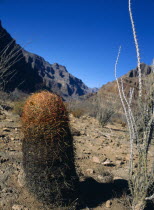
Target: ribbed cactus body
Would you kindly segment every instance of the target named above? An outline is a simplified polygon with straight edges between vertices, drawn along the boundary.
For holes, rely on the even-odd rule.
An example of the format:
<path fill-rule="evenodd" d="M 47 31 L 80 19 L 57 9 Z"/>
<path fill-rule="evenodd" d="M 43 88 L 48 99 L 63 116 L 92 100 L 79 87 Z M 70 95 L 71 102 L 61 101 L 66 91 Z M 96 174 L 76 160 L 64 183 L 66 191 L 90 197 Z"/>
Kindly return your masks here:
<path fill-rule="evenodd" d="M 56 95 L 45 91 L 39 92 L 41 93 L 36 93 L 29 97 L 26 102 L 23 110 L 22 119 L 22 125 L 24 136 L 22 147 L 23 151 L 23 164 L 26 176 L 27 185 L 32 192 L 41 200 L 47 204 L 54 203 L 58 204 L 63 203 L 67 203 L 76 198 L 76 194 L 77 186 L 78 179 L 76 174 L 74 160 L 74 155 L 73 140 L 70 132 L 69 125 L 69 121 L 67 112 L 61 98 Z"/>

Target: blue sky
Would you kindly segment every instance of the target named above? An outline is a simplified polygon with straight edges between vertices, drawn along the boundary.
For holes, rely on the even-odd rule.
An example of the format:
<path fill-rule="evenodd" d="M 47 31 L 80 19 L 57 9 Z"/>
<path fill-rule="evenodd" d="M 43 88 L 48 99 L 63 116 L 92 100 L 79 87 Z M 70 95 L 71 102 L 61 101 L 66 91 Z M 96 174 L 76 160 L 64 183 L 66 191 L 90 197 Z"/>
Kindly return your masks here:
<path fill-rule="evenodd" d="M 128 11 L 128 0 L 0 0 L 0 18 L 3 26 L 21 46 L 25 46 L 25 49 L 31 52 L 39 55 L 51 63 L 58 63 L 65 66 L 70 73 L 79 78 L 87 85 L 90 87 L 99 87 L 108 82 L 114 80 L 114 65 L 116 58 L 119 45 L 121 45 L 122 49 L 118 67 L 118 75 L 121 76 L 137 66 L 136 56 L 131 26 Z M 141 61 L 150 65 L 154 56 L 154 0 L 132 0 L 132 7 L 139 43 L 141 54 Z"/>

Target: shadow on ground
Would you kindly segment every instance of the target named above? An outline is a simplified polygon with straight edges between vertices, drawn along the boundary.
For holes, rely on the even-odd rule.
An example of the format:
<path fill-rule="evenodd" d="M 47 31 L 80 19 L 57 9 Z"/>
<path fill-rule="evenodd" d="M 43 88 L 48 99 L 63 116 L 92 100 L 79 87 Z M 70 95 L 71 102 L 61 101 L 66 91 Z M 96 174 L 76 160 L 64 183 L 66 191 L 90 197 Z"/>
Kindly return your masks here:
<path fill-rule="evenodd" d="M 80 198 L 81 204 L 79 208 L 80 209 L 88 207 L 89 208 L 94 208 L 107 201 L 108 200 L 115 198 L 120 198 L 125 192 L 126 196 L 128 194 L 130 194 L 128 186 L 128 181 L 123 179 L 118 179 L 113 181 L 115 182 L 111 183 L 100 183 L 90 177 L 89 177 L 84 180 L 85 181 L 80 182 Z M 147 202 L 147 206 L 146 206 L 145 210 L 150 210 L 154 209 L 154 200 L 152 201 Z"/>
<path fill-rule="evenodd" d="M 117 198 L 121 197 L 124 192 L 127 193 L 128 193 L 128 184 L 127 180 L 119 179 L 113 181 L 115 182 L 111 183 L 100 183 L 90 177 L 89 177 L 80 183 L 80 196 L 81 204 L 80 208 L 87 208 L 85 207 L 92 208 L 97 207 L 97 206 L 110 199 Z"/>
<path fill-rule="evenodd" d="M 145 209 L 146 210 L 153 210 L 154 208 L 154 202 L 153 201 L 149 201 L 148 200 L 147 205 Z"/>

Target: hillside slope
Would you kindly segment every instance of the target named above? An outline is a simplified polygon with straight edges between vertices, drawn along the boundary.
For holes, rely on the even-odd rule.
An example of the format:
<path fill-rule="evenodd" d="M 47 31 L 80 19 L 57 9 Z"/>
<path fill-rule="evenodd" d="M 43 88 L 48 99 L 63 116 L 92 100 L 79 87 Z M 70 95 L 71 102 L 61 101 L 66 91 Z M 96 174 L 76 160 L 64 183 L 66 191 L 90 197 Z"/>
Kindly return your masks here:
<path fill-rule="evenodd" d="M 85 85 L 81 80 L 75 77 L 68 72 L 65 66 L 60 65 L 56 63 L 51 64 L 46 61 L 41 57 L 37 55 L 24 50 L 21 46 L 16 44 L 16 43 L 10 35 L 2 26 L 0 21 L 0 53 L 4 49 L 11 43 L 6 52 L 7 56 L 16 45 L 18 48 L 18 54 L 20 54 L 20 58 L 18 62 L 13 65 L 9 70 L 10 71 L 15 70 L 15 73 L 12 78 L 7 77 L 7 84 L 5 84 L 4 90 L 8 91 L 12 91 L 16 88 L 29 93 L 34 92 L 40 89 L 47 89 L 62 96 L 65 99 L 72 97 L 77 97 L 93 91 Z"/>

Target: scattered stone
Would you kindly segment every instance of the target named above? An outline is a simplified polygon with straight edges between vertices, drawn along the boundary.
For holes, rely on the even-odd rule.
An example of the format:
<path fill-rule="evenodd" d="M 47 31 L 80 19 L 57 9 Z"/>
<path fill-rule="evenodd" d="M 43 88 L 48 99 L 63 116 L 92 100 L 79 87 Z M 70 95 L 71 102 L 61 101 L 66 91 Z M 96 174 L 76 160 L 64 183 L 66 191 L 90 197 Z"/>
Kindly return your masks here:
<path fill-rule="evenodd" d="M 138 167 L 138 163 L 135 163 L 134 167 L 137 168 Z"/>
<path fill-rule="evenodd" d="M 92 161 L 95 163 L 100 163 L 100 161 L 98 157 L 94 156 L 93 155 Z"/>
<path fill-rule="evenodd" d="M 10 132 L 10 129 L 8 128 L 3 128 L 3 131 L 6 132 Z"/>
<path fill-rule="evenodd" d="M 24 187 L 25 185 L 25 174 L 23 170 L 24 169 L 21 169 L 18 175 L 18 183 L 20 187 Z"/>
<path fill-rule="evenodd" d="M 28 208 L 22 205 L 18 205 L 16 204 L 12 206 L 12 210 L 30 210 Z"/>
<path fill-rule="evenodd" d="M 112 203 L 111 200 L 107 200 L 109 201 L 106 201 L 106 208 L 111 208 Z"/>
<path fill-rule="evenodd" d="M 80 134 L 82 135 L 86 135 L 85 131 L 81 131 Z"/>
<path fill-rule="evenodd" d="M 1 134 L 0 133 L 0 137 L 3 138 L 7 135 Z"/>
<path fill-rule="evenodd" d="M 119 180 L 120 178 L 120 180 L 124 178 L 120 177 L 117 176 L 112 179 L 114 180 Z"/>
<path fill-rule="evenodd" d="M 113 176 L 108 174 L 109 175 L 103 176 L 104 175 L 99 175 L 97 176 L 98 180 L 102 183 L 109 183 L 113 182 Z"/>
<path fill-rule="evenodd" d="M 6 119 L 6 121 L 10 122 L 14 122 L 14 120 L 10 119 Z"/>
<path fill-rule="evenodd" d="M 0 170 L 0 174 L 4 174 L 4 171 L 2 170 Z"/>
<path fill-rule="evenodd" d="M 79 133 L 81 132 L 76 129 L 72 127 L 71 128 L 71 132 L 72 136 L 80 136 L 81 134 Z"/>
<path fill-rule="evenodd" d="M 93 174 L 94 172 L 94 170 L 92 169 L 88 169 L 85 171 L 89 174 Z"/>
<path fill-rule="evenodd" d="M 124 164 L 124 162 L 120 160 L 118 160 L 114 163 L 119 166 L 120 166 Z"/>
<path fill-rule="evenodd" d="M 111 134 L 108 128 L 104 128 L 100 127 L 96 119 L 85 116 L 80 118 L 74 118 L 72 114 L 70 123 L 73 129 L 71 130 L 74 140 L 75 147 L 77 148 L 76 155 L 76 159 L 78 167 L 77 171 L 79 174 L 80 181 L 87 181 L 87 177 L 90 177 L 94 179 L 99 183 L 110 183 L 115 182 L 115 184 L 118 184 L 117 178 L 121 180 L 125 178 L 125 172 L 127 165 L 122 165 L 124 163 L 126 163 L 125 156 L 128 156 L 129 161 L 129 156 L 128 152 L 127 145 L 120 150 L 116 148 L 116 143 L 120 137 L 115 133 L 114 128 Z M 0 148 L 0 166 L 0 209 L 5 210 L 27 210 L 32 208 L 41 209 L 37 202 L 35 207 L 33 206 L 34 200 L 30 197 L 31 195 L 27 190 L 27 188 L 25 192 L 25 175 L 22 166 L 22 148 L 21 144 L 23 136 L 22 132 L 20 132 L 21 127 L 17 117 L 12 117 L 10 113 L 5 120 L 1 121 L 0 128 L 1 132 L 0 137 L 0 147 L 2 144 L 2 153 Z M 102 204 L 101 208 L 104 209 L 111 208 L 115 205 L 109 199 L 106 203 L 106 208 L 104 204 Z M 109 168 L 108 166 L 113 166 L 113 160 L 117 167 L 113 168 Z M 7 137 L 10 141 L 6 144 Z M 114 178 L 111 173 L 116 174 Z M 117 126 L 116 124 L 112 126 L 113 128 Z M 117 165 L 121 165 L 123 166 L 121 168 Z M 105 172 L 109 170 L 108 174 Z M 1 165 L 1 159 L 3 163 Z M 87 209 L 91 209 L 89 206 Z M 7 158 L 9 160 L 7 163 Z M 113 145 L 115 142 L 115 146 Z"/>
<path fill-rule="evenodd" d="M 115 144 L 117 145 L 115 146 L 120 147 L 121 145 L 121 143 L 119 142 Z"/>
<path fill-rule="evenodd" d="M 116 160 L 122 160 L 122 157 L 116 156 Z"/>
<path fill-rule="evenodd" d="M 106 159 L 103 163 L 102 161 L 102 165 L 106 166 L 110 166 L 112 163 L 113 165 L 112 161 L 111 161 L 108 159 Z"/>
<path fill-rule="evenodd" d="M 5 120 L 6 118 L 6 116 L 2 114 L 0 114 L 0 120 Z"/>
<path fill-rule="evenodd" d="M 1 164 L 6 162 L 10 160 L 8 159 L 4 159 L 6 158 L 2 159 L 4 158 L 0 159 L 0 162 Z"/>

